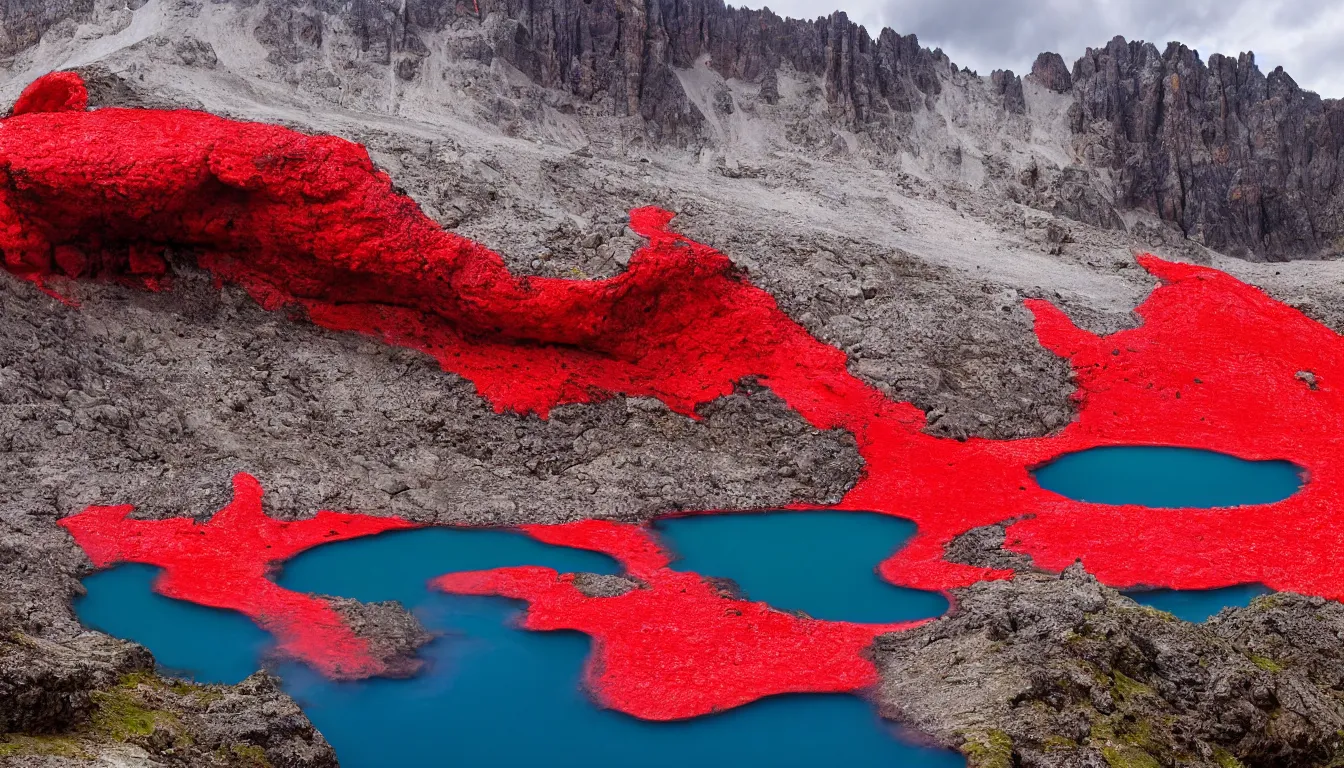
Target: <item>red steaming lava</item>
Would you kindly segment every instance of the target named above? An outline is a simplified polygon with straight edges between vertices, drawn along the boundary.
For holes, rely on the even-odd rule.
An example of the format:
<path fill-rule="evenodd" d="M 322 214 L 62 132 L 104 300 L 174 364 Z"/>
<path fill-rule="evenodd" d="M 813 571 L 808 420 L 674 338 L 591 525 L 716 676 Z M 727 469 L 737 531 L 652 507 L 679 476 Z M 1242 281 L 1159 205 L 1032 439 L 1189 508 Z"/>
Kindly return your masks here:
<path fill-rule="evenodd" d="M 671 213 L 649 207 L 631 212 L 631 226 L 649 241 L 620 276 L 595 282 L 515 277 L 488 249 L 439 229 L 352 143 L 187 111 L 121 110 L 69 111 L 82 100 L 64 75 L 31 85 L 24 110 L 0 124 L 0 241 L 8 270 L 37 281 L 95 276 L 154 281 L 166 272 L 162 247 L 195 249 L 200 266 L 244 286 L 266 307 L 302 306 L 319 326 L 369 334 L 432 354 L 501 410 L 537 411 L 617 394 L 653 396 L 686 415 L 753 375 L 815 427 L 851 431 L 867 467 L 841 506 L 908 517 L 920 526 L 916 538 L 879 568 L 886 580 L 914 588 L 946 590 L 1012 574 L 945 561 L 944 546 L 969 529 L 1008 521 L 1007 545 L 1052 570 L 1079 560 L 1107 585 L 1205 588 L 1248 582 L 1333 598 L 1344 597 L 1344 531 L 1336 513 L 1341 475 L 1333 463 L 1344 415 L 1339 389 L 1344 349 L 1337 334 L 1219 271 L 1142 257 L 1141 264 L 1164 282 L 1139 309 L 1143 325 L 1103 338 L 1080 330 L 1048 302 L 1029 301 L 1042 345 L 1069 359 L 1076 373 L 1078 418 L 1055 437 L 1009 441 L 940 439 L 924 433 L 925 415 L 909 403 L 892 401 L 848 372 L 844 353 L 818 341 L 780 311 L 770 296 L 737 276 L 725 255 L 668 230 Z M 872 667 L 858 652 L 879 628 L 806 621 L 719 596 L 694 577 L 665 571 L 663 556 L 638 527 L 585 524 L 527 530 L 540 539 L 613 553 L 651 587 L 616 598 L 586 598 L 564 577 L 542 569 L 511 569 L 445 577 L 441 589 L 520 596 L 531 602 L 528 627 L 576 627 L 597 639 L 589 680 L 605 701 L 644 717 L 679 717 L 785 690 L 847 690 L 872 682 Z M 1288 459 L 1310 472 L 1305 490 L 1277 504 L 1224 509 L 1165 510 L 1073 502 L 1037 487 L 1028 470 L 1065 452 L 1118 444 L 1156 444 L 1220 450 L 1248 459 Z M 283 535 L 292 553 L 325 540 L 323 526 L 220 527 L 193 546 L 171 532 L 174 549 L 133 545 L 147 530 L 187 531 L 188 521 L 134 522 L 95 508 L 64 522 L 99 565 L 125 558 L 165 565 L 175 596 L 218 605 L 220 584 L 230 583 L 231 606 L 275 623 L 294 598 L 264 581 L 255 549 Z M 357 670 L 368 661 L 305 619 L 286 624 L 285 646 L 323 666 Z M 751 674 L 709 676 L 727 659 Z M 365 533 L 399 524 L 379 519 Z"/>
<path fill-rule="evenodd" d="M 330 677 L 357 678 L 382 674 L 386 668 L 325 600 L 283 589 L 266 577 L 271 566 L 317 545 L 415 526 L 405 520 L 321 511 L 308 521 L 280 522 L 266 516 L 261 507 L 262 487 L 252 476 L 240 473 L 234 479 L 234 500 L 202 525 L 187 517 L 148 521 L 128 518 L 133 506 L 94 506 L 61 521 L 98 568 L 122 562 L 146 563 L 164 568 L 153 588 L 162 595 L 203 605 L 240 611 L 276 637 L 283 654 L 302 659 Z"/>

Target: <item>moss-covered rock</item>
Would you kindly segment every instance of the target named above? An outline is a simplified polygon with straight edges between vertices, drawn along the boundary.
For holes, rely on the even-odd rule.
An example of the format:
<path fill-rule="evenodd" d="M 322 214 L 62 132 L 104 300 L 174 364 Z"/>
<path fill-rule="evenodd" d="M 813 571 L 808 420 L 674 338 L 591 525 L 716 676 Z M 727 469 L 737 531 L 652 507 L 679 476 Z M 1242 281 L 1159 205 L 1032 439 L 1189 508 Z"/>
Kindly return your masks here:
<path fill-rule="evenodd" d="M 15 758 L 29 756 L 50 756 L 76 758 L 85 758 L 89 757 L 77 739 L 64 736 L 37 736 L 17 734 L 8 734 L 0 737 L 0 758 Z"/>
<path fill-rule="evenodd" d="M 1013 742 L 1011 737 L 1003 731 L 992 730 L 986 732 L 970 735 L 962 745 L 961 750 L 967 757 L 970 768 L 1013 768 Z"/>
<path fill-rule="evenodd" d="M 112 757 L 120 760 L 130 754 L 138 760 L 190 765 L 212 765 L 227 768 L 271 768 L 276 764 L 314 768 L 335 768 L 335 754 L 292 702 L 280 692 L 273 678 L 259 673 L 238 686 L 204 686 L 161 677 L 146 669 L 137 669 L 100 688 L 82 692 L 89 704 L 83 717 L 59 734 L 11 733 L 0 735 L 0 765 L 14 759 L 48 756 L 95 760 Z"/>
<path fill-rule="evenodd" d="M 1102 754 L 1109 768 L 1164 768 L 1157 759 L 1140 749 L 1132 747 L 1109 747 L 1102 747 Z"/>

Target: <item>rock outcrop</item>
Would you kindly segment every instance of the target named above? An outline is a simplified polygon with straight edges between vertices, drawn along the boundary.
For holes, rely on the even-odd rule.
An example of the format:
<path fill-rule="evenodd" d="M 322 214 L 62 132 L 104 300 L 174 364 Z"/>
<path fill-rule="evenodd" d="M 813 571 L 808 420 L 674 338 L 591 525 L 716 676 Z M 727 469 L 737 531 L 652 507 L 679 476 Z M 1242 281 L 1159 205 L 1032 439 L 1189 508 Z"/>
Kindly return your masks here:
<path fill-rule="evenodd" d="M 73 26 L 75 21 L 89 16 L 94 11 L 94 0 L 9 0 L 0 5 L 0 58 L 11 56 L 15 53 L 38 43 L 46 32 L 64 21 Z"/>
<path fill-rule="evenodd" d="M 1061 576 L 1020 575 L 1012 581 L 983 583 L 958 593 L 958 612 L 916 630 L 879 637 L 874 652 L 884 679 L 880 694 L 889 714 L 963 751 L 973 766 L 1144 766 L 1272 766 L 1279 768 L 1333 764 L 1340 757 L 1344 702 L 1339 692 L 1339 633 L 1344 632 L 1344 605 L 1319 599 L 1285 594 L 1259 598 L 1246 609 L 1228 609 L 1202 626 L 1135 603 L 1100 585 L 1076 565 Z"/>
<path fill-rule="evenodd" d="M 67 758 L 78 764 L 155 765 L 286 766 L 290 768 L 336 768 L 334 751 L 293 701 L 281 692 L 274 677 L 262 671 L 234 686 L 201 686 L 156 676 L 152 659 L 145 648 L 88 632 L 65 644 L 30 636 L 0 621 L 0 766 L 47 765 L 46 759 Z"/>
<path fill-rule="evenodd" d="M 1302 89 L 1280 68 L 1264 76 L 1249 52 L 1235 58 L 1215 54 L 1205 63 L 1187 46 L 1173 42 L 1161 53 L 1153 44 L 1116 38 L 1103 48 L 1090 50 L 1074 65 L 1072 126 L 1086 160 L 1094 168 L 1114 171 L 1118 206 L 1149 211 L 1176 225 L 1193 241 L 1233 255 L 1263 259 L 1328 256 L 1344 251 L 1344 192 L 1339 185 L 1340 153 L 1344 148 L 1344 107 Z"/>
<path fill-rule="evenodd" d="M 1068 93 L 1072 88 L 1072 76 L 1061 55 L 1053 52 L 1043 52 L 1036 57 L 1029 75 L 1046 88 L 1059 93 Z"/>
<path fill-rule="evenodd" d="M 654 141 L 683 145 L 699 141 L 705 116 L 686 94 L 675 72 L 704 62 L 722 76 L 761 85 L 766 102 L 778 97 L 778 70 L 784 65 L 796 74 L 821 78 L 832 115 L 848 128 L 893 122 L 893 115 L 923 110 L 942 87 L 939 73 L 952 67 L 945 54 L 919 46 L 918 39 L 885 29 L 875 38 L 841 12 L 809 21 L 782 18 L 770 11 L 730 7 L 720 0 L 674 3 L 657 0 L 480 0 L 480 5 L 429 0 L 389 5 L 367 0 L 347 4 L 323 0 L 297 8 L 282 3 L 269 6 L 255 34 L 274 60 L 294 62 L 320 48 L 327 27 L 336 24 L 352 35 L 361 58 L 372 63 L 395 65 L 398 76 L 409 81 L 418 76 L 421 60 L 430 53 L 421 37 L 450 28 L 479 26 L 484 37 L 463 41 L 454 53 L 485 64 L 501 58 L 543 88 L 559 90 L 620 116 L 640 116 Z M 252 5 L 256 0 L 234 0 L 237 4 Z"/>
<path fill-rule="evenodd" d="M 1002 99 L 1003 108 L 1010 113 L 1021 115 L 1026 113 L 1026 105 L 1021 78 L 1014 74 L 1013 70 L 995 70 L 991 75 L 991 84 L 994 90 Z"/>

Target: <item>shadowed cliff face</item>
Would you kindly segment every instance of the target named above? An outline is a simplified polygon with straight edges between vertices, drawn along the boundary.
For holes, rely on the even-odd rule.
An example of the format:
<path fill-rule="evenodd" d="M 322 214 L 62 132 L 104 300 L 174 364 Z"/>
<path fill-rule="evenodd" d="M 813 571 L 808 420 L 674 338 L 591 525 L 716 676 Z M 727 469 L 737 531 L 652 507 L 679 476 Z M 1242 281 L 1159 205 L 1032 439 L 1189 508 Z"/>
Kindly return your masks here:
<path fill-rule="evenodd" d="M 479 29 L 483 36 L 462 50 L 485 65 L 500 58 L 535 82 L 609 114 L 641 117 L 650 140 L 680 147 L 706 144 L 705 113 L 688 96 L 675 72 L 705 63 L 722 77 L 759 85 L 763 102 L 778 101 L 780 73 L 818 79 L 828 121 L 842 129 L 866 133 L 888 151 L 908 148 L 912 114 L 936 110 L 935 101 L 957 70 L 941 51 L 923 48 L 915 37 L 885 29 L 875 38 L 841 12 L 807 21 L 781 18 L 770 11 L 729 8 L 720 0 L 482 0 L 478 3 L 425 0 L 398 2 L 317 0 L 297 8 L 275 3 L 255 33 L 277 56 L 293 60 L 322 46 L 324 28 L 337 19 L 367 60 L 392 66 L 403 81 L 421 76 L 421 61 L 433 54 L 420 37 L 454 26 Z M 1050 210 L 1088 223 L 1124 227 L 1117 212 L 1136 209 L 1153 213 L 1205 247 L 1256 260 L 1323 257 L 1335 253 L 1344 225 L 1335 167 L 1344 144 L 1344 121 L 1337 106 L 1301 89 L 1280 69 L 1265 77 L 1247 53 L 1236 59 L 1214 54 L 1206 64 L 1192 50 L 1175 43 L 1162 53 L 1151 44 L 1116 39 L 1103 48 L 1088 51 L 1069 71 L 1058 54 L 1041 54 L 1032 76 L 1044 88 L 1073 97 L 1070 124 L 1083 169 L 1110 189 L 1111 199 L 1090 199 Z M 1010 71 L 995 71 L 985 85 L 1005 114 L 1029 114 L 1021 78 Z"/>
<path fill-rule="evenodd" d="M 891 114 L 919 111 L 941 87 L 937 72 L 951 67 L 946 55 L 921 47 L 914 35 L 901 36 L 887 28 L 875 39 L 841 12 L 810 21 L 784 19 L 771 12 L 728 7 L 720 0 L 543 0 L 458 0 L 409 0 L 404 2 L 314 0 L 306 4 L 272 3 L 256 35 L 278 57 L 292 61 L 322 46 L 324 28 L 335 18 L 357 41 L 360 54 L 372 62 L 395 65 L 397 76 L 410 81 L 419 75 L 420 62 L 431 53 L 417 32 L 438 32 L 455 25 L 480 25 L 485 39 L 464 47 L 462 53 L 485 64 L 499 57 L 543 87 L 566 91 L 585 101 L 601 103 L 617 115 L 643 117 L 652 139 L 682 146 L 700 140 L 704 114 L 688 100 L 673 70 L 691 68 L 703 55 L 720 75 L 773 87 L 781 63 L 797 73 L 824 77 L 826 97 L 834 116 L 849 128 L 891 121 Z M 232 0 L 236 5 L 255 6 L 259 0 Z"/>
<path fill-rule="evenodd" d="M 1117 171 L 1116 203 L 1121 207 L 1144 209 L 1178 225 L 1187 237 L 1228 254 L 1276 259 L 1337 254 L 1344 228 L 1338 179 L 1339 154 L 1344 147 L 1344 108 L 1301 88 L 1280 67 L 1265 77 L 1255 65 L 1253 53 L 1234 58 L 1215 54 L 1205 63 L 1186 46 L 1174 43 L 1161 53 L 1152 44 L 1116 38 L 1104 48 L 1089 51 L 1074 65 L 1072 125 L 1089 165 Z"/>
<path fill-rule="evenodd" d="M 480 7 L 488 22 L 499 14 L 493 39 L 497 53 L 541 85 L 567 90 L 582 99 L 606 99 L 617 114 L 643 116 L 655 138 L 682 143 L 698 138 L 704 115 L 689 102 L 672 69 L 693 67 L 703 56 L 720 76 L 752 82 L 777 91 L 778 68 L 785 63 L 796 73 L 824 78 L 826 98 L 833 117 L 849 127 L 891 121 L 892 113 L 910 113 L 926 108 L 926 100 L 941 90 L 938 70 L 951 67 L 945 55 L 921 47 L 913 35 L 903 37 L 885 28 L 876 40 L 841 12 L 811 21 L 783 19 L 769 11 L 727 7 L 719 0 L 696 0 L 692 2 L 609 0 L 551 0 L 541 3 L 518 0 L 485 0 Z"/>
<path fill-rule="evenodd" d="M 86 17 L 93 12 L 94 0 L 7 0 L 0 4 L 0 57 L 11 56 L 16 52 L 36 44 L 47 31 L 60 22 Z"/>

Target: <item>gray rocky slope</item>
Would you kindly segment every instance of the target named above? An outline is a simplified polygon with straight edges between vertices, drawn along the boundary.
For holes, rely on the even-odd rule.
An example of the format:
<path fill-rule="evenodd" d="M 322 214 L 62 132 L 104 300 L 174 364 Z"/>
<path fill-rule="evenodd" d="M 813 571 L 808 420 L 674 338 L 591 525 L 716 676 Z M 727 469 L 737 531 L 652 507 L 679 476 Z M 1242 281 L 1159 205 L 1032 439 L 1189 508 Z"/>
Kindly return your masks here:
<path fill-rule="evenodd" d="M 1263 77 L 1250 62 L 1115 41 L 1069 66 L 1044 54 L 1029 75 L 972 73 L 888 30 L 875 39 L 839 14 L 807 23 L 705 2 L 526 2 L 199 0 L 10 1 L 0 8 L 0 97 L 13 98 L 33 77 L 55 68 L 80 68 L 98 105 L 185 106 L 357 139 L 431 217 L 499 251 L 517 272 L 594 278 L 619 272 L 637 242 L 624 225 L 627 208 L 654 203 L 679 212 L 675 227 L 724 251 L 815 335 L 846 350 L 855 374 L 930 412 L 930 431 L 949 437 L 1045 435 L 1072 418 L 1068 368 L 1036 344 L 1021 299 L 1045 296 L 1097 331 L 1124 327 L 1153 281 L 1133 264 L 1134 250 L 1217 264 L 1337 329 L 1344 328 L 1344 270 L 1333 260 L 1336 223 L 1334 104 L 1300 91 L 1283 72 Z M 80 627 L 69 606 L 90 563 L 53 521 L 90 503 L 135 503 L 143 516 L 208 515 L 227 501 L 230 475 L 244 469 L 263 481 L 268 513 L 293 519 L 326 507 L 440 522 L 552 522 L 590 517 L 635 520 L 678 509 L 751 507 L 839 498 L 861 468 L 849 435 L 814 431 L 750 381 L 691 421 L 652 401 L 625 399 L 558 409 L 550 420 L 495 413 L 463 382 L 417 354 L 293 322 L 177 263 L 172 291 L 151 295 L 115 285 L 77 285 L 78 311 L 0 276 L 0 732 L 0 764 L 332 765 L 332 751 L 265 674 L 230 688 L 188 686 L 155 676 L 144 651 Z M 1336 671 L 1344 618 L 1338 605 L 1280 595 L 1201 626 L 1178 623 L 1073 573 L 1029 575 L 964 591 L 952 616 L 878 643 L 881 711 L 982 766 L 1327 765 L 1339 757 L 1344 700 Z M 394 655 L 423 640 L 395 606 L 341 605 L 359 627 Z M 956 542 L 948 556 L 967 562 L 1002 561 L 1001 530 L 985 529 Z"/>

